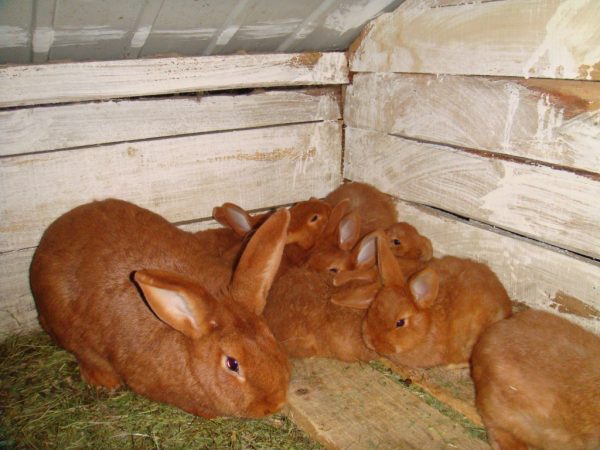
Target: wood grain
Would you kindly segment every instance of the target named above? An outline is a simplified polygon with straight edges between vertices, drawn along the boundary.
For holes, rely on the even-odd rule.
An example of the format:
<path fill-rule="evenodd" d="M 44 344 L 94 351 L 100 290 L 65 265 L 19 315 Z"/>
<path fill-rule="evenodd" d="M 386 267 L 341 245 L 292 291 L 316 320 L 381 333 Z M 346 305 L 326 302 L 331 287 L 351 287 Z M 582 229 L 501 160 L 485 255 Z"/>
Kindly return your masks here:
<path fill-rule="evenodd" d="M 216 133 L 29 155 L 0 158 L 0 214 L 3 219 L 0 229 L 0 252 L 35 246 L 42 232 L 52 220 L 76 205 L 100 198 L 115 197 L 126 199 L 155 211 L 174 222 L 199 219 L 210 216 L 214 205 L 229 201 L 254 209 L 268 205 L 287 204 L 314 196 L 323 196 L 340 184 L 341 126 L 337 121 Z"/>
<path fill-rule="evenodd" d="M 245 55 L 167 58 L 14 66 L 0 68 L 0 107 L 82 101 L 188 92 L 260 87 L 343 84 L 348 82 L 347 60 L 344 53 L 298 53 L 293 54 Z"/>
<path fill-rule="evenodd" d="M 196 97 L 172 97 L 156 100 L 125 100 L 15 109 L 0 112 L 0 156 L 109 143 L 196 133 L 220 131 L 322 120 L 336 120 L 341 118 L 339 102 L 339 87 L 295 90 L 258 92 L 245 95 L 208 95 Z"/>
<path fill-rule="evenodd" d="M 427 207 L 419 206 L 398 200 L 397 208 L 400 219 L 409 222 L 432 241 L 435 256 L 449 254 L 477 260 L 488 264 L 499 278 L 507 290 L 510 297 L 531 307 L 556 313 L 560 311 L 562 316 L 600 335 L 600 319 L 589 311 L 600 311 L 600 263 L 565 252 L 489 227 L 455 218 Z M 569 296 L 580 308 L 564 309 L 565 296 Z"/>
<path fill-rule="evenodd" d="M 600 2 L 593 0 L 510 0 L 462 4 L 439 7 L 436 1 L 406 0 L 395 12 L 382 15 L 373 22 L 368 32 L 353 45 L 355 52 L 349 57 L 351 70 L 357 72 L 397 72 L 480 75 L 600 80 L 600 28 L 597 21 L 600 16 Z"/>
<path fill-rule="evenodd" d="M 293 361 L 293 374 L 288 397 L 288 413 L 294 422 L 303 428 L 315 439 L 330 449 L 428 449 L 485 449 L 490 447 L 485 442 L 470 436 L 461 425 L 454 422 L 413 394 L 367 365 L 351 364 L 333 360 L 312 358 Z"/>
<path fill-rule="evenodd" d="M 600 173 L 600 83 L 579 81 L 494 79 L 482 77 L 448 76 L 379 73 L 375 74 L 356 74 L 351 85 L 346 90 L 344 120 L 348 126 L 375 130 L 440 143 L 495 152 L 593 172 Z"/>
<path fill-rule="evenodd" d="M 595 258 L 600 257 L 600 210 L 597 205 L 600 194 L 600 182 L 596 180 L 567 171 L 480 156 L 443 146 L 423 143 L 372 131 L 347 128 L 345 134 L 346 138 L 344 176 L 349 179 L 371 183 L 386 192 L 405 200 L 431 206 L 492 225 Z"/>

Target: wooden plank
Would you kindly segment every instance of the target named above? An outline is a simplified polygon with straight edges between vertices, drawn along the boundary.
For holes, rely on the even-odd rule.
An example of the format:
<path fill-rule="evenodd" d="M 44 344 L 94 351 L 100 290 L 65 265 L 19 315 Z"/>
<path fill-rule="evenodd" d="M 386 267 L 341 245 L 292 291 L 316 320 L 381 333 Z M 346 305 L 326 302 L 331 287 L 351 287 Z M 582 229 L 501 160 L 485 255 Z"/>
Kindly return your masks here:
<path fill-rule="evenodd" d="M 350 58 L 350 70 L 358 72 L 397 72 L 508 76 L 600 80 L 600 28 L 597 21 L 600 16 L 600 2 L 593 0 L 507 0 L 438 7 L 436 1 L 407 0 L 394 12 L 377 18 L 352 47 L 354 51 Z"/>
<path fill-rule="evenodd" d="M 447 147 L 423 143 L 381 133 L 346 127 L 345 164 L 344 173 L 346 178 L 371 183 L 379 188 L 404 200 L 428 205 L 489 224 L 592 257 L 600 258 L 600 210 L 597 203 L 600 198 L 600 181 L 566 171 L 481 156 Z"/>
<path fill-rule="evenodd" d="M 155 100 L 125 100 L 6 110 L 0 112 L 0 155 L 6 155 L 135 140 L 177 135 L 323 120 L 335 120 L 341 118 L 339 102 L 339 87 L 300 90 L 259 92 L 246 95 L 209 95 L 197 98 L 187 97 L 178 97 Z"/>
<path fill-rule="evenodd" d="M 484 442 L 468 435 L 465 429 L 402 387 L 367 365 L 353 364 L 327 359 L 312 358 L 293 361 L 293 374 L 288 396 L 288 413 L 292 420 L 329 449 L 433 449 L 459 448 L 464 449 L 485 449 L 490 447 Z"/>
<path fill-rule="evenodd" d="M 29 155 L 0 158 L 0 215 L 3 219 L 0 228 L 0 252 L 35 246 L 43 229 L 60 214 L 79 204 L 96 198 L 119 197 L 149 208 L 176 222 L 211 216 L 213 205 L 229 201 L 254 209 L 265 205 L 290 203 L 314 196 L 323 196 L 340 184 L 339 162 L 341 157 L 341 125 L 336 120 L 316 123 L 254 129 L 121 144 Z"/>
<path fill-rule="evenodd" d="M 20 66 L 15 66 L 0 68 L 0 107 L 93 100 L 173 93 L 258 87 L 343 84 L 348 82 L 348 70 L 344 53 L 299 53 L 293 54 L 244 55 L 168 58 Z"/>
<path fill-rule="evenodd" d="M 488 264 L 497 275 L 513 300 L 522 302 L 531 307 L 552 312 L 560 311 L 566 295 L 587 306 L 587 315 L 572 309 L 570 313 L 564 312 L 564 317 L 600 335 L 600 263 L 565 252 L 492 228 L 458 219 L 426 207 L 413 205 L 398 199 L 397 208 L 399 217 L 415 226 L 432 241 L 435 256 L 449 254 L 477 260 Z"/>
<path fill-rule="evenodd" d="M 379 73 L 381 74 L 358 74 L 353 77 L 353 84 L 346 89 L 344 119 L 348 126 L 375 130 L 435 142 L 501 153 L 600 173 L 600 83 L 594 82 L 555 80 L 533 80 L 495 79 L 480 77 L 448 76 L 437 77 L 432 75 Z"/>
<path fill-rule="evenodd" d="M 0 341 L 10 334 L 23 333 L 40 328 L 37 319 L 37 312 L 34 304 L 29 285 L 29 266 L 35 249 L 29 248 L 0 254 Z"/>

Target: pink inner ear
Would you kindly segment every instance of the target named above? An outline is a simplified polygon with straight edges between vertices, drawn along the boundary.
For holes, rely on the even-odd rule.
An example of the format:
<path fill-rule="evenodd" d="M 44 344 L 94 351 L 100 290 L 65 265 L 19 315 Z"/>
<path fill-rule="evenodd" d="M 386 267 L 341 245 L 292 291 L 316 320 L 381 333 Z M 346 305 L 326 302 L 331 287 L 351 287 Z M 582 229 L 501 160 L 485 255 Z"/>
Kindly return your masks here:
<path fill-rule="evenodd" d="M 412 277 L 409 284 L 410 290 L 416 302 L 424 307 L 430 306 L 437 297 L 439 288 L 439 278 L 437 272 L 436 272 L 430 268 L 426 268 Z"/>
<path fill-rule="evenodd" d="M 420 300 L 427 296 L 430 290 L 430 286 L 424 278 L 419 278 L 410 283 L 410 288 L 412 293 L 416 300 Z"/>
<path fill-rule="evenodd" d="M 243 231 L 247 233 L 251 230 L 251 225 L 248 220 L 247 216 L 243 213 L 237 210 L 233 209 L 228 209 L 227 211 L 232 222 L 238 230 Z"/>

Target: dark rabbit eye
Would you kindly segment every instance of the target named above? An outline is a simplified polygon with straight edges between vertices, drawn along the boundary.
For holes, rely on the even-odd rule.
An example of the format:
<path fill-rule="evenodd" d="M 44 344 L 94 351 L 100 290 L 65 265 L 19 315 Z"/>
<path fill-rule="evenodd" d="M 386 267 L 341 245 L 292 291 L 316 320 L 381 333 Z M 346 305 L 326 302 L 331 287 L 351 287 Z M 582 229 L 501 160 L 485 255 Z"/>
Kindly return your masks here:
<path fill-rule="evenodd" d="M 227 356 L 225 358 L 225 364 L 227 368 L 231 371 L 238 373 L 239 373 L 239 365 L 238 361 L 234 358 Z"/>
<path fill-rule="evenodd" d="M 396 322 L 396 327 L 399 328 L 404 326 L 405 324 L 405 319 L 401 319 Z"/>
<path fill-rule="evenodd" d="M 399 246 L 401 243 L 401 241 L 399 239 L 395 239 L 392 241 L 395 246 Z"/>
<path fill-rule="evenodd" d="M 312 223 L 316 222 L 319 218 L 320 216 L 317 214 L 315 214 L 315 216 L 314 214 L 310 220 L 311 224 Z"/>
<path fill-rule="evenodd" d="M 333 267 L 328 270 L 333 273 L 338 273 L 338 268 L 334 267 Z"/>

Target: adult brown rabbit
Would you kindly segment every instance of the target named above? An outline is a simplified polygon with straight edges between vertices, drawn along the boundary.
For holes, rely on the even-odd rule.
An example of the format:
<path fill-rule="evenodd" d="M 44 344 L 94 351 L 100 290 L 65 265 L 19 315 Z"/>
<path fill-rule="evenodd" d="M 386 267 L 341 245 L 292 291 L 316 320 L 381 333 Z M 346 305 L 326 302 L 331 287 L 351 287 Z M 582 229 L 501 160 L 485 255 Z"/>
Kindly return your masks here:
<path fill-rule="evenodd" d="M 362 328 L 364 340 L 368 347 L 396 363 L 413 367 L 430 367 L 442 365 L 467 364 L 473 346 L 483 330 L 493 323 L 510 315 L 511 303 L 506 291 L 494 273 L 484 264 L 469 260 L 448 256 L 430 261 L 426 268 L 412 276 L 407 283 L 400 267 L 387 243 L 387 236 L 380 232 L 377 242 L 377 253 L 379 272 L 382 286 L 370 305 L 366 302 L 351 306 L 368 308 Z"/>
<path fill-rule="evenodd" d="M 204 247 L 192 234 L 179 229 L 157 214 L 124 201 L 109 199 L 79 206 L 60 217 L 45 231 L 31 265 L 30 278 L 41 325 L 59 344 L 77 357 L 82 378 L 91 385 L 116 388 L 123 382 L 134 391 L 155 400 L 175 405 L 188 412 L 205 417 L 220 415 L 260 417 L 278 410 L 285 403 L 290 371 L 284 349 L 275 340 L 261 315 L 267 294 L 280 262 L 289 221 L 289 211 L 280 210 L 262 225 L 248 244 L 233 275 L 230 266 L 204 252 Z"/>
<path fill-rule="evenodd" d="M 383 193 L 373 186 L 365 183 L 357 182 L 349 182 L 342 185 L 326 196 L 325 201 L 333 207 L 345 199 L 350 199 L 350 210 L 357 212 L 361 219 L 361 237 L 366 235 L 378 229 L 386 229 L 398 221 L 396 209 L 395 205 L 390 196 Z"/>
<path fill-rule="evenodd" d="M 537 448 L 562 450 L 577 449 L 600 449 L 600 337 L 562 318 L 550 313 L 536 310 L 526 310 L 493 325 L 485 331 L 474 348 L 472 358 L 472 374 L 476 389 L 476 404 L 488 432 L 488 439 L 494 449 L 526 449 L 530 446 Z"/>

